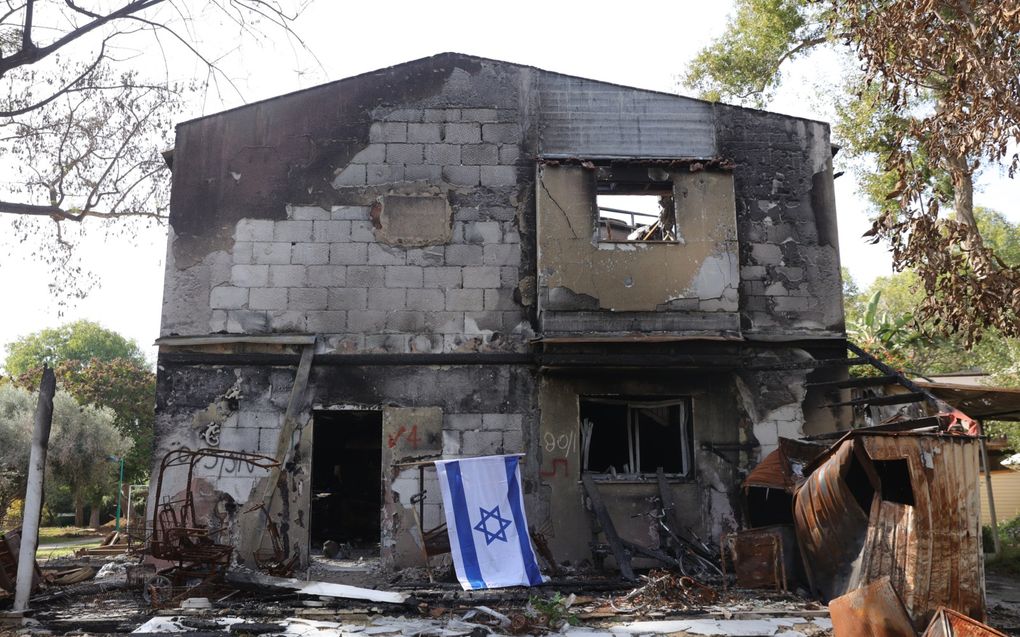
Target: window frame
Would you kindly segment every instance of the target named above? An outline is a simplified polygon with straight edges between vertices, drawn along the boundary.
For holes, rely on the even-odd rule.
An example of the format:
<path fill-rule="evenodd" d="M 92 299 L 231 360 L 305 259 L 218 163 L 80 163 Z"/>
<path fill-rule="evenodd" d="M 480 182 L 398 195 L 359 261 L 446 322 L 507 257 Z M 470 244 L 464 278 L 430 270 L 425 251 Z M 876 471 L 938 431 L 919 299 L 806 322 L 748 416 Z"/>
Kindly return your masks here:
<path fill-rule="evenodd" d="M 696 479 L 696 472 L 694 447 L 693 404 L 692 396 L 686 395 L 650 396 L 605 395 L 578 395 L 579 461 L 580 472 L 590 474 L 597 480 L 622 480 L 643 481 L 657 476 L 657 471 L 632 471 L 624 473 L 593 471 L 588 468 L 588 452 L 596 426 L 593 422 L 591 434 L 585 434 L 585 419 L 581 418 L 582 407 L 584 403 L 596 403 L 626 406 L 627 421 L 626 425 L 628 446 L 627 455 L 630 466 L 641 467 L 640 430 L 635 418 L 637 410 L 644 408 L 683 405 L 683 421 L 674 425 L 680 428 L 682 472 L 663 471 L 666 478 L 676 481 L 692 481 Z"/>

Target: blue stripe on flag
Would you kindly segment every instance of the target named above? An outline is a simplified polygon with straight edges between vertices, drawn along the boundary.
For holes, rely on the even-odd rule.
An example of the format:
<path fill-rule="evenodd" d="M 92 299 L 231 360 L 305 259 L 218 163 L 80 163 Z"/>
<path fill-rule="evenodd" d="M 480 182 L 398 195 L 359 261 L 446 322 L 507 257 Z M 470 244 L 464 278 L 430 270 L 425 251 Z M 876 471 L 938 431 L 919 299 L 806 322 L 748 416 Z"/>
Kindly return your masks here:
<path fill-rule="evenodd" d="M 528 530 L 524 519 L 519 482 L 517 476 L 518 456 L 506 456 L 505 460 L 508 485 L 508 499 L 515 524 L 525 570 L 531 585 L 538 585 L 544 582 L 533 552 Z"/>
<path fill-rule="evenodd" d="M 459 462 L 446 463 L 446 472 L 454 508 L 458 540 L 465 572 L 470 584 L 473 589 L 486 588 L 481 572 L 473 540 L 469 515 Z"/>

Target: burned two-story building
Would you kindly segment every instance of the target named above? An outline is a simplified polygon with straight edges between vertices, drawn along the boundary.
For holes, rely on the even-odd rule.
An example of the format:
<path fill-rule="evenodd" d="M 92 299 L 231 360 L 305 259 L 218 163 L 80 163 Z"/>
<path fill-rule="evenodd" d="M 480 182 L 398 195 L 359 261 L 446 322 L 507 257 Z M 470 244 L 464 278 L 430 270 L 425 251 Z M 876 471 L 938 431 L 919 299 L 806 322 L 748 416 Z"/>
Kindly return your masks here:
<path fill-rule="evenodd" d="M 556 561 L 578 563 L 589 558 L 593 530 L 580 477 L 589 473 L 621 533 L 637 543 L 655 546 L 653 503 L 659 473 L 665 476 L 683 523 L 712 539 L 741 525 L 738 489 L 745 474 L 783 438 L 836 430 L 842 412 L 820 405 L 808 383 L 838 372 L 822 363 L 846 356 L 829 128 L 825 123 L 633 88 L 460 54 L 441 54 L 186 122 L 177 128 L 158 378 L 157 463 L 170 450 L 208 447 L 264 454 L 282 463 L 277 471 L 214 456 L 198 464 L 191 484 L 167 484 L 162 494 L 193 490 L 202 522 L 218 527 L 243 558 L 257 548 L 267 520 L 249 505 L 266 503 L 287 551 L 305 563 L 326 539 L 368 547 L 392 567 L 422 563 L 422 529 L 438 527 L 443 519 L 432 459 L 520 453 L 529 522 L 545 537 Z"/>

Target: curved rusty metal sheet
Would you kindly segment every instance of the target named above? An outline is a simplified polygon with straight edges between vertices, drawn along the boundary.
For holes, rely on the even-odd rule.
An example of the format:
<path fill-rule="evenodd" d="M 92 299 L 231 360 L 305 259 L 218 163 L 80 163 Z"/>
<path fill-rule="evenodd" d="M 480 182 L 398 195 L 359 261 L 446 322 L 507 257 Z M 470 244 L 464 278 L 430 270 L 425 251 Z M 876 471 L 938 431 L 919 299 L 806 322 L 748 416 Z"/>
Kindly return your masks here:
<path fill-rule="evenodd" d="M 790 491 L 794 490 L 795 484 L 788 463 L 782 451 L 777 448 L 764 458 L 748 475 L 744 481 L 742 486 L 746 489 L 750 487 L 773 488 Z"/>
<path fill-rule="evenodd" d="M 943 606 L 977 619 L 985 618 L 984 581 L 984 564 L 981 544 L 979 471 L 979 440 L 962 436 L 872 435 L 859 438 L 872 461 L 905 460 L 909 469 L 913 506 L 882 500 L 879 509 L 873 514 L 862 560 L 862 575 L 867 582 L 882 575 L 888 575 L 918 627 L 923 629 L 939 607 Z"/>
<path fill-rule="evenodd" d="M 856 481 L 861 459 L 855 457 L 853 441 L 838 446 L 807 478 L 795 495 L 794 506 L 795 529 L 811 587 L 815 593 L 827 601 L 840 596 L 858 587 L 850 584 L 860 579 L 854 574 L 867 535 L 868 516 L 851 489 L 847 476 Z"/>

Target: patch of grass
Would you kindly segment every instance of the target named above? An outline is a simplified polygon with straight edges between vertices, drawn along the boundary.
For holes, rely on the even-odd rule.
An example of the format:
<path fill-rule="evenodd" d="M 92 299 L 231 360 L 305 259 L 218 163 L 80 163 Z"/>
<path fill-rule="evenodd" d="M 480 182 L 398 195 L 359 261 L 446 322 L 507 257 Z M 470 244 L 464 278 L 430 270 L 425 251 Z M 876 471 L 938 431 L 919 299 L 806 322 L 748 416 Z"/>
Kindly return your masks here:
<path fill-rule="evenodd" d="M 41 527 L 39 533 L 39 541 L 40 545 L 66 542 L 66 541 L 89 537 L 97 537 L 101 535 L 91 528 L 69 527 Z"/>
<path fill-rule="evenodd" d="M 989 559 L 986 563 L 986 571 L 993 573 L 1011 576 L 1020 576 L 1020 516 L 999 525 L 998 529 L 1001 549 L 999 555 L 993 559 Z M 986 547 L 991 545 L 991 528 L 983 527 L 983 537 Z"/>
<path fill-rule="evenodd" d="M 48 548 L 44 545 L 39 546 L 36 555 L 36 559 L 40 561 L 73 556 L 76 551 L 87 548 L 98 548 L 101 544 L 101 540 L 96 540 L 95 542 L 91 542 L 62 547 Z"/>
<path fill-rule="evenodd" d="M 1000 554 L 993 559 L 989 559 L 986 563 L 986 571 L 993 573 L 1011 576 L 1020 576 L 1020 547 L 1003 545 Z"/>

